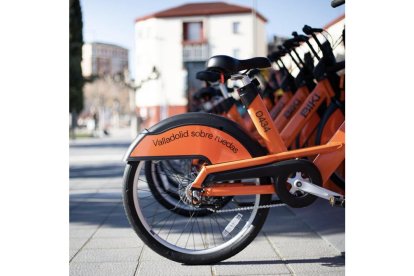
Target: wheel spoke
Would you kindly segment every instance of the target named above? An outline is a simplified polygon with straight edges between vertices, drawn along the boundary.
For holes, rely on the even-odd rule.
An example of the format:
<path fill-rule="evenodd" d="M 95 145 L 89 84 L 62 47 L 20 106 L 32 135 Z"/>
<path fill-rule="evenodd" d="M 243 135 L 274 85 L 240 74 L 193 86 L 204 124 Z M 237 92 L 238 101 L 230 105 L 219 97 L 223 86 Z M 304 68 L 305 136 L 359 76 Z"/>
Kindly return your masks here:
<path fill-rule="evenodd" d="M 246 196 L 223 197 L 203 198 L 205 204 L 213 204 L 220 207 L 216 210 L 230 210 L 230 212 L 213 212 L 207 209 L 194 206 L 190 203 L 191 199 L 187 199 L 184 190 L 197 176 L 199 169 L 197 163 L 187 159 L 168 162 L 164 161 L 157 162 L 149 161 L 141 162 L 137 169 L 134 185 L 136 210 L 138 217 L 143 223 L 142 231 L 147 231 L 154 240 L 172 250 L 185 253 L 205 251 L 210 253 L 221 250 L 224 244 L 231 246 L 244 236 L 238 233 L 250 233 L 247 226 L 252 224 L 257 212 L 264 209 L 257 209 L 261 196 L 250 197 Z M 243 214 L 240 220 L 234 223 L 234 217 L 239 213 Z M 232 211 L 246 206 L 246 204 L 253 208 L 246 210 Z"/>

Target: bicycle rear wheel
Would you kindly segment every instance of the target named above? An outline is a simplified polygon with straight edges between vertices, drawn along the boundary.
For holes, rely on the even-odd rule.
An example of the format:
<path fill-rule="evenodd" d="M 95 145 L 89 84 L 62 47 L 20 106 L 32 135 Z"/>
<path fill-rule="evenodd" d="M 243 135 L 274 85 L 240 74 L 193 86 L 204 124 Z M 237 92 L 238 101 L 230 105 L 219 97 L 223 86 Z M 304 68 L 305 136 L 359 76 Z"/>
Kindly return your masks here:
<path fill-rule="evenodd" d="M 196 265 L 215 263 L 235 255 L 248 245 L 257 235 L 264 223 L 269 210 L 265 208 L 259 208 L 259 206 L 269 204 L 271 199 L 271 195 L 234 196 L 229 201 L 227 196 L 223 198 L 217 197 L 209 199 L 214 207 L 208 208 L 193 207 L 183 196 L 176 204 L 181 208 L 187 208 L 190 215 L 184 216 L 172 211 L 157 200 L 149 187 L 145 174 L 145 162 L 130 162 L 125 169 L 124 180 L 124 206 L 129 220 L 132 226 L 141 239 L 152 249 L 161 255 L 176 262 Z M 179 186 L 185 186 L 191 183 L 196 176 L 192 173 L 179 172 L 179 177 L 172 175 L 170 177 L 177 180 Z M 198 212 L 209 212 L 210 214 L 201 216 L 197 215 Z M 259 186 L 261 181 L 257 179 L 255 184 Z M 261 179 L 268 183 L 269 179 Z M 158 160 L 150 160 L 156 163 Z"/>

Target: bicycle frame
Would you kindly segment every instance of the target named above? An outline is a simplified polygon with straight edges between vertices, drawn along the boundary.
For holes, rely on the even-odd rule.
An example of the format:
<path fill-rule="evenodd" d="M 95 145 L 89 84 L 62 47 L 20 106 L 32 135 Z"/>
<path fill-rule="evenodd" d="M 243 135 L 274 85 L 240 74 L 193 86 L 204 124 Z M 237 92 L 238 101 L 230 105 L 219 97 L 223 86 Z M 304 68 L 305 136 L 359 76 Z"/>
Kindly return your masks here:
<path fill-rule="evenodd" d="M 253 121 L 259 134 L 262 136 L 268 150 L 272 154 L 262 157 L 253 158 L 220 164 L 204 166 L 193 183 L 191 185 L 191 189 L 201 189 L 204 182 L 208 174 L 263 165 L 283 160 L 317 155 L 313 162 L 321 173 L 324 185 L 332 174 L 345 158 L 345 123 L 343 123 L 328 143 L 324 145 L 289 151 L 288 152 L 284 141 L 292 142 L 294 137 L 306 123 L 326 97 L 330 97 L 334 95 L 331 87 L 327 79 L 322 79 L 317 85 L 314 90 L 308 97 L 301 107 L 299 112 L 295 115 L 282 133 L 279 133 L 275 126 L 272 122 L 271 117 L 263 101 L 257 91 L 253 100 L 247 103 L 247 110 Z M 224 184 L 214 185 L 203 191 L 204 195 L 227 196 L 238 194 L 262 194 L 275 193 L 274 187 L 270 184 L 263 187 L 246 184 Z M 327 188 L 344 195 L 344 191 L 338 187 L 329 184 Z M 243 87 L 246 91 L 251 83 Z M 286 137 L 286 133 L 290 134 L 290 137 Z M 252 91 L 247 91 L 247 93 L 255 93 Z M 289 129 L 288 126 L 295 129 L 293 130 Z M 245 79 L 245 84 L 249 81 Z"/>
<path fill-rule="evenodd" d="M 299 110 L 292 118 L 283 129 L 280 134 L 282 138 L 286 143 L 287 146 L 290 146 L 294 140 L 301 130 L 310 119 L 320 105 L 326 100 L 327 100 L 329 106 L 331 97 L 335 95 L 333 90 L 330 84 L 328 79 L 323 79 L 318 82 L 314 90 L 309 95 L 301 106 Z"/>
<path fill-rule="evenodd" d="M 284 126 L 286 125 L 299 108 L 300 106 L 306 99 L 309 94 L 309 89 L 305 86 L 303 86 L 298 88 L 294 95 L 289 99 L 289 101 L 284 107 L 274 121 L 274 123 L 278 131 L 282 131 Z"/>
<path fill-rule="evenodd" d="M 202 185 L 209 174 L 222 172 L 237 169 L 247 168 L 257 166 L 273 163 L 279 161 L 316 155 L 318 156 L 312 161 L 320 171 L 323 179 L 323 187 L 339 193 L 344 194 L 343 190 L 335 186 L 325 185 L 330 176 L 345 158 L 345 124 L 344 122 L 328 143 L 324 145 L 289 151 L 259 157 L 213 165 L 208 165 L 203 167 L 195 180 L 192 184 L 192 188 L 197 189 L 202 189 Z M 249 183 L 238 183 L 236 184 L 216 184 L 203 190 L 204 195 L 209 196 L 223 196 L 257 194 L 272 194 L 277 192 L 271 183 L 258 186 L 249 185 Z"/>

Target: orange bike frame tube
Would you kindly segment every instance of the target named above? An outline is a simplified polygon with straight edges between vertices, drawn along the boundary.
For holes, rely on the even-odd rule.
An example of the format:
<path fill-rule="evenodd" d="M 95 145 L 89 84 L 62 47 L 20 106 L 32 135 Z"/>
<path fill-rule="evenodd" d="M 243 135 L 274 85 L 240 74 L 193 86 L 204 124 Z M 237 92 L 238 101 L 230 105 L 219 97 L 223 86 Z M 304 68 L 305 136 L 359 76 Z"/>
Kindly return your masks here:
<path fill-rule="evenodd" d="M 203 189 L 203 196 L 230 196 L 241 195 L 262 194 L 272 194 L 276 193 L 275 189 L 273 184 L 263 185 L 257 185 L 254 183 L 239 183 L 223 184 L 219 183 L 221 184 L 216 184 L 212 187 L 208 187 Z"/>
<path fill-rule="evenodd" d="M 330 99 L 335 94 L 330 84 L 328 79 L 324 79 L 319 81 L 316 87 L 301 106 L 299 110 L 292 118 L 289 122 L 283 129 L 280 135 L 285 142 L 287 147 L 289 147 L 304 126 L 326 98 Z"/>
<path fill-rule="evenodd" d="M 344 160 L 345 158 L 345 146 L 334 152 L 328 153 L 321 153 L 312 161 L 318 168 L 322 175 L 323 183 L 326 183 L 329 178 Z M 329 141 L 326 145 L 341 143 L 345 145 L 345 123 L 344 121 L 340 127 L 334 135 Z"/>
<path fill-rule="evenodd" d="M 278 130 L 278 131 L 282 131 L 283 129 L 296 112 L 300 109 L 299 108 L 306 99 L 309 94 L 309 89 L 305 86 L 303 86 L 299 88 L 298 89 L 281 111 L 277 116 L 274 122 L 275 125 Z"/>
<path fill-rule="evenodd" d="M 304 126 L 300 132 L 299 135 L 299 147 L 303 147 L 305 144 L 305 142 L 307 142 L 307 146 L 313 146 L 315 141 L 314 140 L 316 139 L 310 139 L 314 137 L 316 137 L 317 127 L 320 121 L 320 116 L 315 112 L 316 113 L 312 114 L 309 120 Z M 319 143 L 322 144 L 326 144 L 324 143 Z M 333 134 L 334 133 L 332 133 L 331 138 Z M 296 143 L 291 143 L 294 144 Z"/>
<path fill-rule="evenodd" d="M 270 153 L 277 153 L 287 151 L 285 144 L 281 137 L 279 133 L 275 128 L 273 122 L 267 109 L 260 95 L 261 94 L 257 94 L 253 101 L 250 104 L 247 109 L 248 112 L 258 132 L 263 139 L 266 147 Z"/>
<path fill-rule="evenodd" d="M 258 157 L 234 161 L 211 165 L 204 166 L 192 184 L 192 188 L 197 188 L 201 189 L 204 181 L 208 174 L 226 171 L 230 170 L 239 169 L 269 164 L 279 161 L 284 160 L 296 158 L 300 158 L 319 154 L 328 153 L 333 153 L 344 147 L 344 143 L 340 142 L 336 142 L 332 141 L 329 144 L 294 150 L 284 152 Z"/>
<path fill-rule="evenodd" d="M 270 114 L 271 118 L 275 118 L 279 115 L 283 108 L 288 102 L 292 96 L 292 94 L 289 90 L 289 92 L 284 92 L 280 99 L 279 99 L 270 111 Z"/>

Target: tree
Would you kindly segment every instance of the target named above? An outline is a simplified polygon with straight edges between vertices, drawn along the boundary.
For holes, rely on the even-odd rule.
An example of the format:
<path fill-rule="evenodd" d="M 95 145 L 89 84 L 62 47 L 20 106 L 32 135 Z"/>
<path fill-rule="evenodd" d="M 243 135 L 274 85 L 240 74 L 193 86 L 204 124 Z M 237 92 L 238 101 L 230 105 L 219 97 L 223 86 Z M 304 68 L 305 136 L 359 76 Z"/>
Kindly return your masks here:
<path fill-rule="evenodd" d="M 70 69 L 69 73 L 70 83 L 69 94 L 70 92 L 69 101 L 69 111 L 72 115 L 72 127 L 73 129 L 76 125 L 77 114 L 83 109 L 83 93 L 84 79 L 82 75 L 81 63 L 82 57 L 83 35 L 82 31 L 83 27 L 82 14 L 81 8 L 79 0 L 70 0 L 70 28 L 69 47 L 70 51 L 69 56 L 70 61 L 69 62 Z"/>

